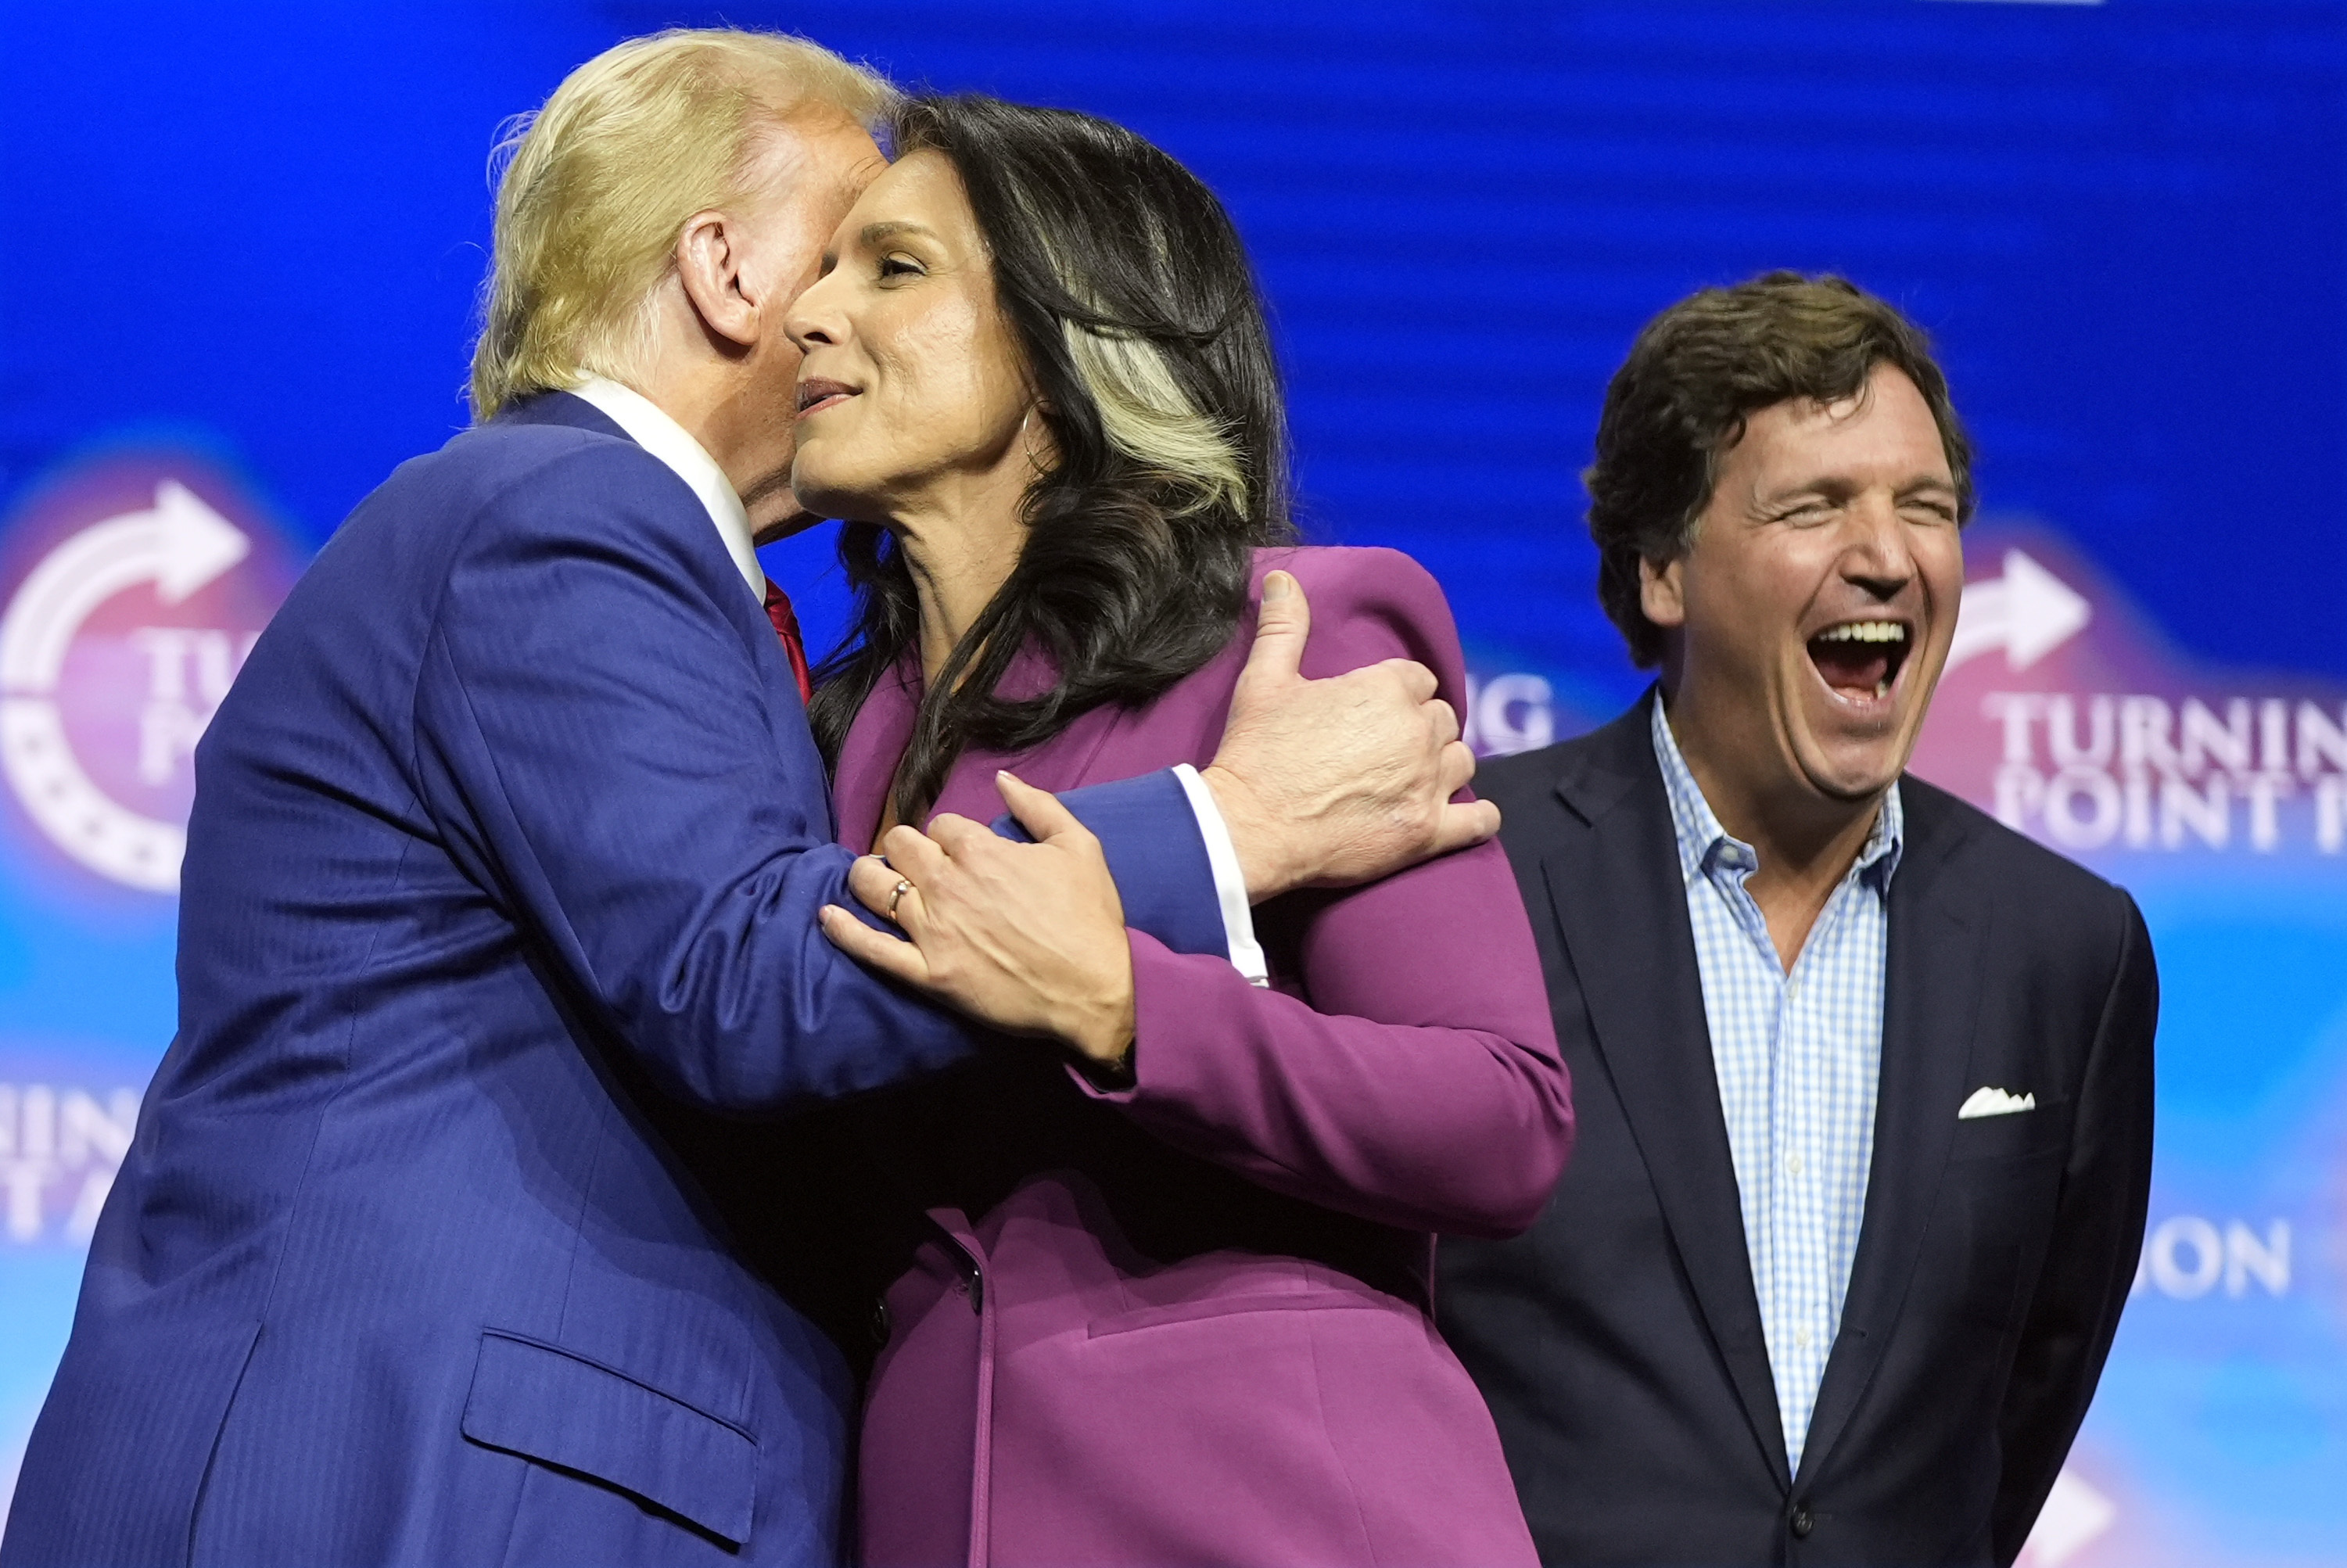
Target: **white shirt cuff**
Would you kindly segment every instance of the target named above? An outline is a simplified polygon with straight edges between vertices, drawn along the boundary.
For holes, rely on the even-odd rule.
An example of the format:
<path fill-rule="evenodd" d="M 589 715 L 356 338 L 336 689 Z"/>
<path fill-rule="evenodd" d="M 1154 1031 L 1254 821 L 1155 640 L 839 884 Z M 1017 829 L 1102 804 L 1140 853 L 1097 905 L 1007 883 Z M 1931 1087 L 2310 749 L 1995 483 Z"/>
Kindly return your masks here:
<path fill-rule="evenodd" d="M 1250 903 L 1232 839 L 1210 790 L 1195 768 L 1184 763 L 1174 767 L 1193 809 L 1209 862 L 1223 917 L 1230 962 L 1255 987 L 1268 987 L 1267 964 L 1254 930 Z"/>

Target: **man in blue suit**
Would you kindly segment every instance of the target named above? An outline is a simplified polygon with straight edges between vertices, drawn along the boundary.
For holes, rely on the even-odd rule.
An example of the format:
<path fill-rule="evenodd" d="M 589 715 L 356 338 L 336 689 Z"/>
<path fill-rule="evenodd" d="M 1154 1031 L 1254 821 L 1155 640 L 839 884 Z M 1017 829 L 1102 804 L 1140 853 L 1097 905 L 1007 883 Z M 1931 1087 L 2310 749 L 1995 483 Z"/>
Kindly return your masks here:
<path fill-rule="evenodd" d="M 699 1115 L 769 1116 L 948 1062 L 966 1048 L 962 1025 L 859 969 L 819 934 L 817 910 L 848 901 L 787 605 L 761 576 L 753 538 L 789 523 L 789 410 L 796 359 L 778 323 L 876 153 L 865 128 L 887 98 L 876 80 L 795 41 L 717 32 L 640 40 L 582 67 L 546 107 L 504 179 L 474 429 L 399 469 L 337 532 L 261 639 L 200 747 L 181 907 L 181 1021 L 95 1238 L 72 1341 L 27 1452 L 0 1563 L 827 1563 L 835 1560 L 850 1387 L 840 1352 L 746 1262 L 671 1128 Z M 1210 776 L 1163 774 L 1068 799 L 1100 838 L 1133 924 L 1194 951 L 1245 939 L 1246 902 L 1305 881 L 1362 877 L 1490 832 L 1491 809 L 1444 806 L 1468 764 L 1424 673 L 1384 668 L 1319 684 L 1292 679 L 1297 621 L 1276 627 Z M 1026 889 L 1027 902 L 961 914 L 1050 943 L 1051 876 L 1042 859 L 984 887 Z M 1009 1022 L 1053 1017 L 1049 966 L 1010 960 L 989 984 Z"/>

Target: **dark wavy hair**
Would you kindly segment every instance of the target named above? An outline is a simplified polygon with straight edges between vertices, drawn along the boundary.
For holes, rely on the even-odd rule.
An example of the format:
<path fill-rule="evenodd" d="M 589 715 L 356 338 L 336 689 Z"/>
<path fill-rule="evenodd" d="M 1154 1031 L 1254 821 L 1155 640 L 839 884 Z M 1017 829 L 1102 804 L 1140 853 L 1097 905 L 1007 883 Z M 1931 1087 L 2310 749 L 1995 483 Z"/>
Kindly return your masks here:
<path fill-rule="evenodd" d="M 1721 457 L 1740 440 L 1752 414 L 1793 398 L 1829 404 L 1860 394 L 1877 364 L 1895 365 L 1916 386 L 1932 415 L 1958 491 L 1962 522 L 1973 514 L 1972 449 L 1925 334 L 1891 306 L 1841 277 L 1777 271 L 1733 287 L 1704 289 L 1664 311 L 1644 328 L 1609 386 L 1597 431 L 1594 461 L 1584 473 L 1590 533 L 1600 552 L 1599 599 L 1641 668 L 1662 661 L 1665 639 L 1642 608 L 1640 562 L 1665 563 L 1685 554 L 1715 490 Z"/>
<path fill-rule="evenodd" d="M 927 690 L 896 783 L 899 815 L 917 821 L 966 745 L 1018 751 L 1043 743 L 1094 706 L 1146 702 L 1204 664 L 1229 641 L 1244 606 L 1255 548 L 1292 538 L 1283 399 L 1260 296 L 1236 230 L 1214 194 L 1171 156 L 1126 129 L 1093 117 L 976 96 L 929 96 L 906 102 L 892 124 L 897 157 L 933 150 L 954 165 L 992 257 L 995 284 L 1061 458 L 1024 496 L 1025 542 L 1012 571 Z M 900 544 L 880 525 L 846 523 L 838 551 L 856 604 L 849 638 L 822 662 L 810 717 L 825 754 L 835 761 L 853 718 L 882 676 L 917 643 L 919 605 Z M 997 690 L 1015 657 L 1030 646 L 1050 658 L 1056 678 L 1040 694 L 1009 698 Z"/>

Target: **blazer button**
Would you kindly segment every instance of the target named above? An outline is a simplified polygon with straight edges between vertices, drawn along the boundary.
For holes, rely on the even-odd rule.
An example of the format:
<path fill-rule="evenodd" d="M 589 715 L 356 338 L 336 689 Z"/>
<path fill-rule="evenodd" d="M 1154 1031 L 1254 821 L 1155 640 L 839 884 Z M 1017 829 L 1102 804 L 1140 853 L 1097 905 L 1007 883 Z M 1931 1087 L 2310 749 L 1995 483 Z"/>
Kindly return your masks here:
<path fill-rule="evenodd" d="M 1807 1538 L 1812 1532 L 1814 1525 L 1813 1517 L 1805 1506 L 1797 1505 L 1792 1512 L 1788 1521 L 1791 1532 L 1796 1538 Z"/>
<path fill-rule="evenodd" d="M 885 1298 L 875 1298 L 869 1323 L 869 1330 L 876 1346 L 887 1346 L 892 1333 L 892 1318 Z"/>

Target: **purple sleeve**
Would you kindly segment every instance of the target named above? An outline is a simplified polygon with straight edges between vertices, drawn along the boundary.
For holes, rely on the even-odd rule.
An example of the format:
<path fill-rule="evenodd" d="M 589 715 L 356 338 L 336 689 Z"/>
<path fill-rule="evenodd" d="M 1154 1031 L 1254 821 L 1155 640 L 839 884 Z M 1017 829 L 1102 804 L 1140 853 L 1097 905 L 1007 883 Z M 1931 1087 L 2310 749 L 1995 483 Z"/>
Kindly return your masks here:
<path fill-rule="evenodd" d="M 1529 1226 L 1542 1207 L 1569 1153 L 1573 1131 L 1568 1080 L 1555 1040 L 1533 939 L 1509 864 L 1496 842 L 1436 860 L 1357 890 L 1293 894 L 1263 910 L 1278 989 L 1253 988 L 1226 961 L 1178 955 L 1142 933 L 1132 937 L 1138 1028 L 1133 1087 L 1101 1094 L 1171 1143 L 1229 1167 L 1274 1190 L 1395 1226 L 1473 1235 L 1510 1235 Z M 1416 563 L 1388 550 L 1303 551 L 1285 564 L 1305 586 L 1314 616 L 1304 673 L 1319 678 L 1395 656 L 1428 663 L 1454 707 L 1463 701 L 1463 661 L 1441 591 Z"/>

